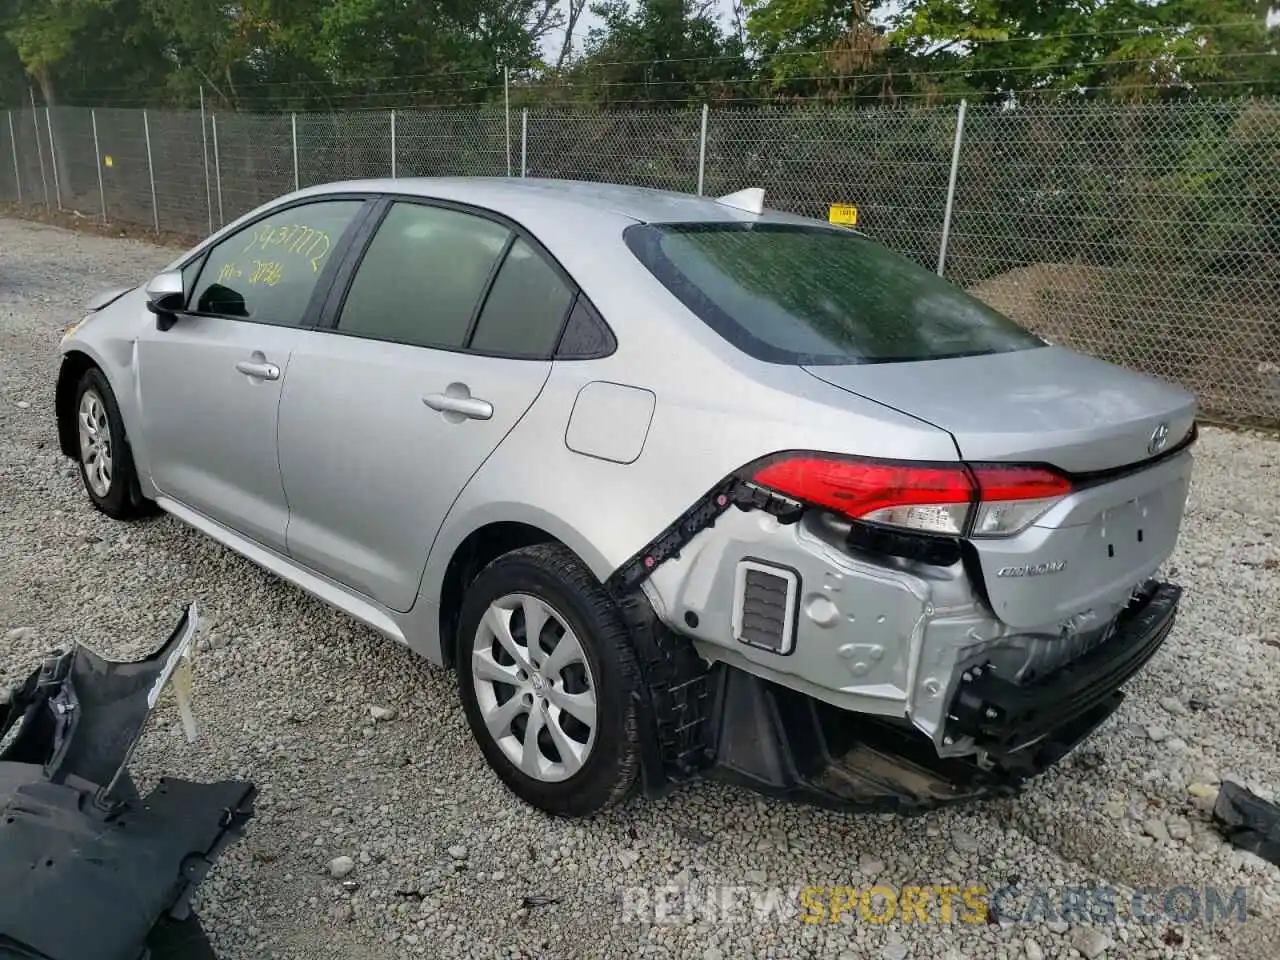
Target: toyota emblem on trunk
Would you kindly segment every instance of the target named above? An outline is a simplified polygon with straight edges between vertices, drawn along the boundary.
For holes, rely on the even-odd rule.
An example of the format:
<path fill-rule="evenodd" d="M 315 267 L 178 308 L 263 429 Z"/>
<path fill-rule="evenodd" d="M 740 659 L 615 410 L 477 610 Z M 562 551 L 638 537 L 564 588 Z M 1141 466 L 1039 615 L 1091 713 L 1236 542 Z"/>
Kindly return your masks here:
<path fill-rule="evenodd" d="M 1148 453 L 1153 455 L 1158 453 L 1164 449 L 1168 442 L 1169 428 L 1167 423 L 1160 423 L 1155 429 L 1150 439 L 1147 447 Z"/>

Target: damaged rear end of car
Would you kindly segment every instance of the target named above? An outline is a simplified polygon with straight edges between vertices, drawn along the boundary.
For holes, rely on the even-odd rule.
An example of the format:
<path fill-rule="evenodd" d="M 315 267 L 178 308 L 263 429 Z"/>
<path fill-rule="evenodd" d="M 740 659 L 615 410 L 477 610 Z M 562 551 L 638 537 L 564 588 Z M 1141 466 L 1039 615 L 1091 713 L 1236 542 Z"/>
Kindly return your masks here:
<path fill-rule="evenodd" d="M 830 449 L 771 450 L 737 469 L 614 575 L 615 593 L 641 592 L 665 628 L 690 639 L 706 669 L 685 672 L 666 686 L 681 693 L 660 703 L 675 717 L 658 737 L 670 757 L 699 756 L 716 775 L 762 791 L 835 807 L 919 812 L 950 801 L 1009 793 L 1060 760 L 1118 709 L 1125 684 L 1157 653 L 1173 627 L 1182 589 L 1158 575 L 1177 543 L 1191 478 L 1195 399 L 1179 388 L 1048 344 L 946 282 L 848 231 L 790 224 L 674 225 L 634 228 L 627 242 L 684 306 L 754 360 L 796 367 L 859 404 L 871 403 L 947 434 L 956 459 L 925 462 L 877 457 L 885 437 L 833 437 Z"/>

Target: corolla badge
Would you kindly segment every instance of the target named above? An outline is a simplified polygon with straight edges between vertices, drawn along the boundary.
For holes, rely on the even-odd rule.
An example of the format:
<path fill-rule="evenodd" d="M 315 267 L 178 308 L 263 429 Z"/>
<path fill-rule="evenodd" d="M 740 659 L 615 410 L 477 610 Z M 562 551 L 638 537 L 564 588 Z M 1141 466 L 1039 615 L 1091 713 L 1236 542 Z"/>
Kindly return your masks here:
<path fill-rule="evenodd" d="M 1165 448 L 1168 442 L 1169 434 L 1169 427 L 1167 423 L 1162 422 L 1156 427 L 1151 436 L 1147 446 L 1148 453 L 1152 455 L 1157 454 Z"/>
<path fill-rule="evenodd" d="M 1036 576 L 1058 573 L 1065 569 L 1066 561 L 1059 560 L 1037 564 L 1013 566 L 1004 567 L 998 570 L 997 576 L 1002 578 Z"/>

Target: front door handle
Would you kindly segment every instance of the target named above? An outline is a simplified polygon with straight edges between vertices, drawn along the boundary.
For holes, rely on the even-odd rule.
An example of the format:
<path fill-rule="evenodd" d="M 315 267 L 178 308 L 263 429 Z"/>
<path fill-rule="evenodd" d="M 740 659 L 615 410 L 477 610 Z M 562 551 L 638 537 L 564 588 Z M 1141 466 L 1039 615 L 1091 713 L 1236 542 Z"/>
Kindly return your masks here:
<path fill-rule="evenodd" d="M 423 397 L 423 403 L 430 408 L 441 412 L 458 414 L 468 419 L 485 420 L 491 419 L 493 415 L 493 406 L 490 402 L 480 399 L 467 396 L 455 396 L 443 393 L 433 393 Z"/>
<path fill-rule="evenodd" d="M 236 362 L 236 370 L 248 376 L 264 380 L 278 380 L 280 376 L 280 369 L 277 365 L 267 362 L 259 362 L 248 360 Z"/>

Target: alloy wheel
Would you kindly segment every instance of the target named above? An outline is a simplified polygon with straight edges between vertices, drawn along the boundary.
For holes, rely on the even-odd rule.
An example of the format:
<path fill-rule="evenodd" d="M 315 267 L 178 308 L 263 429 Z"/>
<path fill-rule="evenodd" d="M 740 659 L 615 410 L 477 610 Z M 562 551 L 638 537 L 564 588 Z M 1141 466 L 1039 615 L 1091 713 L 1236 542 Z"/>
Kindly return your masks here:
<path fill-rule="evenodd" d="M 110 489 L 112 478 L 112 437 L 106 406 L 101 397 L 94 389 L 83 392 L 78 411 L 78 427 L 80 458 L 88 485 L 97 497 L 106 497 Z"/>
<path fill-rule="evenodd" d="M 472 651 L 472 678 L 479 709 L 489 735 L 512 763 L 528 777 L 543 782 L 559 782 L 573 776 L 585 765 L 594 744 L 597 725 L 596 684 L 581 642 L 560 614 L 539 598 L 524 594 L 508 594 L 491 603 L 477 628 Z"/>

